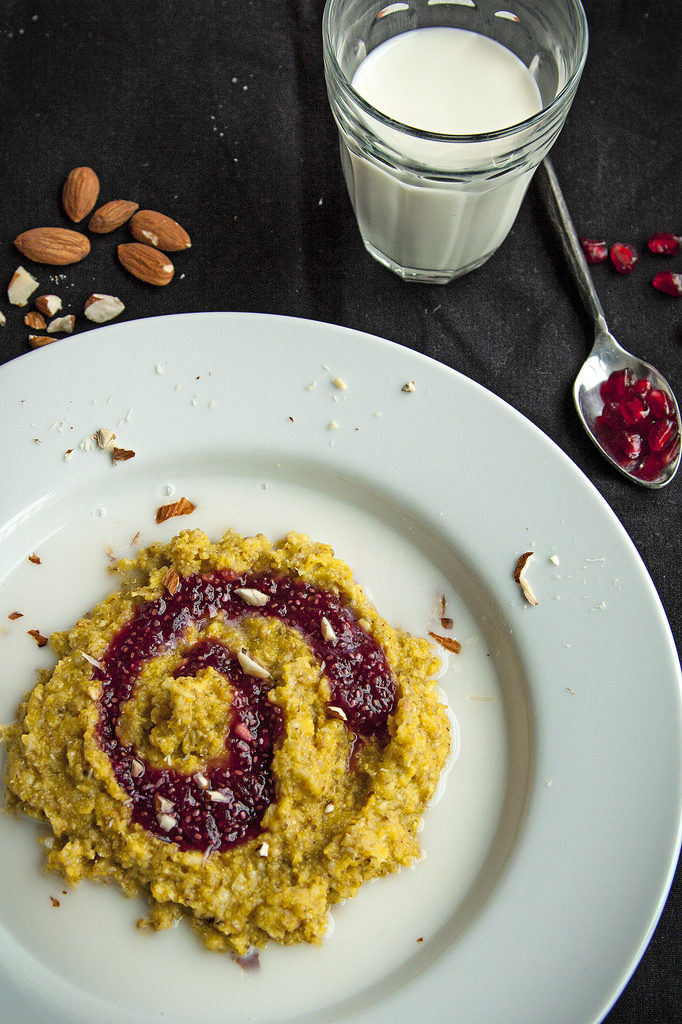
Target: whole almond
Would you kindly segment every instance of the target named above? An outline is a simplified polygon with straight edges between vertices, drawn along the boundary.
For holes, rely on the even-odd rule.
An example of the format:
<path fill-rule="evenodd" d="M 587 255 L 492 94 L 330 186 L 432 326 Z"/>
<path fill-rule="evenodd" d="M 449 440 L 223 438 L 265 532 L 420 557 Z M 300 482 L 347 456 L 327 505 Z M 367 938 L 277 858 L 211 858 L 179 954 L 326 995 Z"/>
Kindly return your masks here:
<path fill-rule="evenodd" d="M 126 270 L 142 281 L 159 286 L 167 285 L 172 279 L 174 274 L 174 267 L 172 263 L 164 253 L 148 245 L 137 243 L 120 244 L 117 248 L 119 260 Z"/>
<path fill-rule="evenodd" d="M 88 225 L 89 230 L 95 233 L 108 233 L 122 226 L 135 212 L 140 204 L 130 201 L 118 199 L 107 202 L 98 208 L 93 214 Z"/>
<path fill-rule="evenodd" d="M 171 252 L 178 251 L 191 247 L 191 241 L 189 235 L 179 223 L 163 214 L 150 210 L 140 210 L 134 214 L 129 225 L 132 234 L 138 241 L 162 250 Z"/>
<path fill-rule="evenodd" d="M 29 259 L 35 262 L 53 265 L 64 265 L 80 262 L 90 251 L 90 243 L 87 237 L 79 232 L 69 229 L 49 227 L 31 229 L 19 235 L 14 241 L 15 247 Z"/>
<path fill-rule="evenodd" d="M 84 219 L 94 207 L 98 197 L 100 188 L 100 183 L 97 175 L 91 167 L 76 167 L 69 172 L 62 190 L 62 204 L 67 215 L 71 220 L 77 223 Z"/>

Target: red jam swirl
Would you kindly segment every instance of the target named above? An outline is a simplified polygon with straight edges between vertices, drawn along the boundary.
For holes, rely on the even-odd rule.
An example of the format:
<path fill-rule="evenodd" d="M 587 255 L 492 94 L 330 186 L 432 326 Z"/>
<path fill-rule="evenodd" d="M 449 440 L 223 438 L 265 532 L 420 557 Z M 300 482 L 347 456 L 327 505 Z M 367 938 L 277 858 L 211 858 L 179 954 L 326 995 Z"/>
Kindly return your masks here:
<path fill-rule="evenodd" d="M 387 720 L 396 707 L 396 684 L 383 652 L 337 596 L 298 579 L 269 573 L 236 575 L 226 570 L 181 578 L 177 592 L 140 604 L 130 620 L 113 638 L 93 676 L 103 683 L 99 703 L 98 741 L 110 760 L 116 780 L 130 797 L 132 820 L 161 840 L 208 853 L 229 848 L 258 834 L 264 812 L 276 797 L 272 766 L 274 746 L 282 731 L 281 710 L 267 699 L 271 681 L 244 674 L 235 653 L 218 640 L 204 638 L 189 648 L 174 675 L 194 675 L 209 666 L 227 677 L 233 689 L 232 719 L 225 741 L 225 755 L 190 777 L 171 768 L 150 767 L 132 746 L 120 742 L 116 731 L 123 705 L 132 698 L 139 673 L 147 662 L 179 645 L 189 625 L 219 619 L 235 622 L 250 614 L 274 617 L 300 632 L 322 666 L 330 687 L 330 706 L 340 710 L 348 728 L 360 736 L 385 736 Z M 248 587 L 268 596 L 262 607 L 249 604 L 235 591 Z"/>

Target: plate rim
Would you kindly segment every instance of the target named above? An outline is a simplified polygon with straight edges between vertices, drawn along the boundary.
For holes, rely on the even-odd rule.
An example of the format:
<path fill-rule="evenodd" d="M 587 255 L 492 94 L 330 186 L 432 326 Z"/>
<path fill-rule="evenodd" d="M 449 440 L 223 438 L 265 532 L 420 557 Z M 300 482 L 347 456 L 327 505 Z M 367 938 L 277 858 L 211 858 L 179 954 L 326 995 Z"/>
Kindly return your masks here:
<path fill-rule="evenodd" d="M 612 509 L 587 477 L 551 438 L 522 414 L 492 392 L 455 369 L 428 356 L 381 337 L 341 325 L 278 314 L 211 311 L 213 312 L 170 314 L 103 326 L 79 336 L 73 336 L 45 349 L 26 353 L 0 366 L 0 389 L 11 377 L 22 378 L 38 368 L 42 374 L 58 356 L 58 351 L 72 353 L 76 359 L 81 347 L 94 345 L 105 334 L 110 337 L 116 332 L 125 336 L 141 331 L 145 333 L 170 324 L 205 324 L 210 320 L 226 327 L 228 334 L 238 324 L 258 322 L 288 328 L 296 326 L 305 331 L 324 331 L 338 339 L 353 336 L 356 342 L 379 346 L 383 352 L 401 353 L 398 361 L 425 367 L 458 382 L 460 387 L 473 389 L 473 393 L 507 414 L 547 448 L 550 458 L 559 463 L 600 507 L 613 529 L 620 532 L 620 539 L 628 549 L 657 615 L 657 625 L 668 646 L 674 673 L 669 682 L 679 691 L 682 687 L 682 677 L 672 632 L 659 596 L 637 549 Z M 676 811 L 677 827 L 676 852 L 669 859 L 667 877 L 655 907 L 651 908 L 649 924 L 644 934 L 639 936 L 634 953 L 623 967 L 620 980 L 604 997 L 599 1019 L 610 1009 L 631 976 L 656 927 L 673 879 L 682 839 L 682 802 L 678 800 Z M 352 1020 L 365 1021 L 362 1013 Z"/>

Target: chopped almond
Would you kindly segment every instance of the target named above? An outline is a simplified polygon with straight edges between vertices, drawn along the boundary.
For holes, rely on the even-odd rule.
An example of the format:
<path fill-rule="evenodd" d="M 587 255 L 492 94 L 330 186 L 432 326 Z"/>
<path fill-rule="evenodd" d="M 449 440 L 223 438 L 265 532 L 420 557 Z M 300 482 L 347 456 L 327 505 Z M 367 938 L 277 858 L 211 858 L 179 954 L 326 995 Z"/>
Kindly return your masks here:
<path fill-rule="evenodd" d="M 59 296 L 52 294 L 45 294 L 38 297 L 35 301 L 35 306 L 40 313 L 47 317 L 52 317 L 62 309 L 62 301 Z"/>
<path fill-rule="evenodd" d="M 456 654 L 461 652 L 461 643 L 454 638 L 440 635 L 432 631 L 428 631 L 428 635 L 445 649 Z"/>
<path fill-rule="evenodd" d="M 445 595 L 443 593 L 440 600 L 441 607 L 440 614 L 440 624 L 443 629 L 451 629 L 453 625 L 453 619 L 447 615 L 446 617 L 447 603 Z"/>
<path fill-rule="evenodd" d="M 18 266 L 11 279 L 8 288 L 8 299 L 11 304 L 21 307 L 26 306 L 30 297 L 39 286 L 39 282 L 22 266 Z"/>
<path fill-rule="evenodd" d="M 75 316 L 72 314 L 68 314 L 63 316 L 54 318 L 47 326 L 47 330 L 48 334 L 63 333 L 72 333 L 75 325 Z"/>
<path fill-rule="evenodd" d="M 330 642 L 337 639 L 337 635 L 330 621 L 326 616 L 321 616 L 320 625 L 321 635 L 325 641 Z"/>
<path fill-rule="evenodd" d="M 86 318 L 96 323 L 105 323 L 117 317 L 125 308 L 123 302 L 115 296 L 98 293 L 94 293 L 86 300 L 84 311 Z"/>
<path fill-rule="evenodd" d="M 35 330 L 45 330 L 46 326 L 45 318 L 37 311 L 29 311 L 24 318 L 25 325 Z"/>
<path fill-rule="evenodd" d="M 178 590 L 180 581 L 178 573 L 172 569 L 168 569 L 162 580 L 163 584 L 171 595 L 174 595 Z"/>
<path fill-rule="evenodd" d="M 347 721 L 347 715 L 343 708 L 335 705 L 327 705 L 327 712 L 334 718 L 340 719 L 342 721 Z"/>
<path fill-rule="evenodd" d="M 269 597 L 268 595 L 254 588 L 240 587 L 235 589 L 234 593 L 242 599 L 248 605 L 257 607 L 261 607 L 268 603 Z"/>
<path fill-rule="evenodd" d="M 241 648 L 237 653 L 237 658 L 241 668 L 245 674 L 256 678 L 265 679 L 270 678 L 270 674 L 268 670 L 251 656 L 245 648 Z"/>
<path fill-rule="evenodd" d="M 160 524 L 170 518 L 183 515 L 191 514 L 194 510 L 196 506 L 186 497 L 182 497 L 178 501 L 161 506 L 157 509 L 156 516 L 156 522 Z"/>
<path fill-rule="evenodd" d="M 134 450 L 127 449 L 116 447 L 114 447 L 112 453 L 113 462 L 126 461 L 136 456 Z"/>
<path fill-rule="evenodd" d="M 116 437 L 115 433 L 107 428 L 99 428 L 93 436 L 99 448 L 113 450 Z"/>
<path fill-rule="evenodd" d="M 28 340 L 31 348 L 36 349 L 50 344 L 59 340 L 57 337 L 48 335 L 29 335 Z"/>
<path fill-rule="evenodd" d="M 526 568 L 533 554 L 533 551 L 527 551 L 518 558 L 514 571 L 514 579 L 519 584 L 526 599 L 532 606 L 538 606 L 538 601 L 529 583 L 525 577 Z"/>

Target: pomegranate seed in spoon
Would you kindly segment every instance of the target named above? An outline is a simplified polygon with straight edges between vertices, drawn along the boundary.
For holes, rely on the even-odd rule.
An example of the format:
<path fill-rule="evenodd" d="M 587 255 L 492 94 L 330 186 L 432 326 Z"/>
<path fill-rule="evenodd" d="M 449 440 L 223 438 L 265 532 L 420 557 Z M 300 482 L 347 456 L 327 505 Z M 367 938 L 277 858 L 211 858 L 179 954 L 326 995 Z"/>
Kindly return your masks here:
<path fill-rule="evenodd" d="M 674 407 L 669 395 L 663 390 L 658 388 L 649 390 L 648 399 L 648 404 L 654 418 L 658 420 L 667 418 L 674 415 Z"/>
<path fill-rule="evenodd" d="M 667 419 L 654 422 L 647 436 L 647 442 L 651 451 L 663 451 L 674 438 L 676 431 L 676 425 L 672 419 Z"/>
<path fill-rule="evenodd" d="M 616 402 L 624 397 L 628 389 L 633 383 L 633 376 L 632 371 L 628 368 L 613 371 L 610 375 L 601 385 L 601 396 L 604 402 Z"/>
<path fill-rule="evenodd" d="M 668 393 L 659 388 L 653 388 L 648 378 L 636 377 L 630 369 L 614 370 L 602 384 L 600 392 L 604 405 L 595 422 L 595 429 L 600 440 L 619 464 L 641 480 L 653 481 L 676 456 L 680 445 L 680 435 L 673 402 Z"/>

